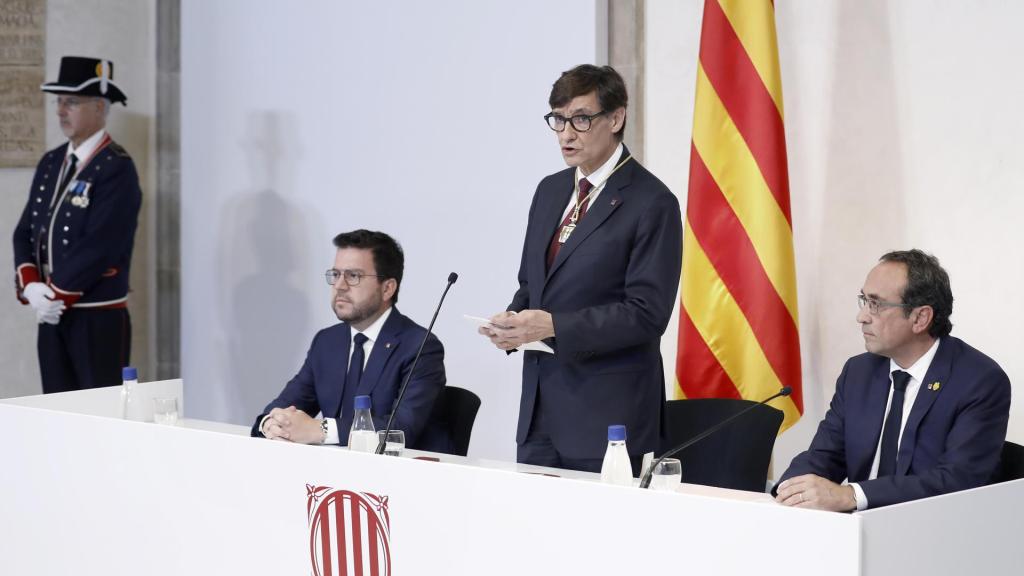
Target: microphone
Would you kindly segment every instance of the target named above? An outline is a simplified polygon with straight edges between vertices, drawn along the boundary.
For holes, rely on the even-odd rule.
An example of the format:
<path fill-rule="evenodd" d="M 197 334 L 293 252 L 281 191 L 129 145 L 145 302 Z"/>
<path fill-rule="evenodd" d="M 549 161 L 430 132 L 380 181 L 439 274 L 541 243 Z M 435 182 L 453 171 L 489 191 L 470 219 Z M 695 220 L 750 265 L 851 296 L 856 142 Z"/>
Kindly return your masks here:
<path fill-rule="evenodd" d="M 777 398 L 790 395 L 792 391 L 792 387 L 786 386 L 779 390 L 779 392 L 755 404 L 751 405 L 702 433 L 673 448 L 664 454 L 653 463 L 641 479 L 639 487 L 643 489 L 649 488 L 654 470 L 663 460 L 676 454 L 707 437 L 722 428 L 729 423 L 750 411 Z"/>
<path fill-rule="evenodd" d="M 385 449 L 388 434 L 392 429 L 394 419 L 403 398 L 412 375 L 416 367 L 426 342 L 430 335 L 442 305 L 447 294 L 452 285 L 458 280 L 458 273 L 451 272 L 448 277 L 446 286 L 444 290 L 425 334 L 405 379 L 400 388 L 391 413 L 388 419 L 383 437 L 375 451 L 376 454 L 383 454 Z"/>

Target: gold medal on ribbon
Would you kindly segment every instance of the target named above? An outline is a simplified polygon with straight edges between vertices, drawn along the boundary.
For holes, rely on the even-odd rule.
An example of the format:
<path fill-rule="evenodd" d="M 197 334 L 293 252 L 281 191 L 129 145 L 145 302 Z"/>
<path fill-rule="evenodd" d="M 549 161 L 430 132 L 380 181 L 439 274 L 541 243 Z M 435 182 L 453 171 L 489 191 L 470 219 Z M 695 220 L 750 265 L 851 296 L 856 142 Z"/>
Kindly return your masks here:
<path fill-rule="evenodd" d="M 569 238 L 576 226 L 574 223 L 569 223 L 562 227 L 559 237 L 558 242 L 563 245 Z"/>
<path fill-rule="evenodd" d="M 561 228 L 558 239 L 558 244 L 565 244 L 575 229 L 581 213 L 581 208 L 585 204 L 592 194 L 596 192 L 616 171 L 633 157 L 629 155 L 615 166 L 609 174 L 601 183 L 593 185 L 590 191 L 582 198 L 578 198 L 579 190 L 579 174 L 577 171 L 574 192 L 575 203 L 569 219 L 570 221 Z"/>

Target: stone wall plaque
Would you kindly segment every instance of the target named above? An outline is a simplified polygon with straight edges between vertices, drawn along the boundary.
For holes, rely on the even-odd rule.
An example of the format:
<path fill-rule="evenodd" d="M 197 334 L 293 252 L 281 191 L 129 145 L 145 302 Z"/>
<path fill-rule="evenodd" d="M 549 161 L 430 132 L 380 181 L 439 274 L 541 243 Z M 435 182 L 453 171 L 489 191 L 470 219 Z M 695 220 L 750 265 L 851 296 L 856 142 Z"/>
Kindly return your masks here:
<path fill-rule="evenodd" d="M 45 66 L 45 28 L 46 0 L 0 0 L 0 168 L 23 167 L 34 167 L 45 151 L 44 93 L 40 92 L 40 85 L 44 82 Z"/>

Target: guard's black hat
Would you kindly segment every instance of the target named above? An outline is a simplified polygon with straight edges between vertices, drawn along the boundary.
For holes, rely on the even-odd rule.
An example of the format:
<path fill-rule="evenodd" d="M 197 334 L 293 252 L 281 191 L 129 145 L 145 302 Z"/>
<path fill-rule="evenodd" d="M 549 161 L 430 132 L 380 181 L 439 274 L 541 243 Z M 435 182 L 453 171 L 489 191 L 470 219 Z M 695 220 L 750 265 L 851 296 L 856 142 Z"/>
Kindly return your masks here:
<path fill-rule="evenodd" d="M 114 103 L 118 102 L 125 104 L 127 97 L 113 81 L 113 65 L 112 61 L 86 57 L 66 56 L 61 59 L 58 81 L 42 84 L 41 91 L 59 94 L 73 94 L 87 96 L 103 97 Z"/>

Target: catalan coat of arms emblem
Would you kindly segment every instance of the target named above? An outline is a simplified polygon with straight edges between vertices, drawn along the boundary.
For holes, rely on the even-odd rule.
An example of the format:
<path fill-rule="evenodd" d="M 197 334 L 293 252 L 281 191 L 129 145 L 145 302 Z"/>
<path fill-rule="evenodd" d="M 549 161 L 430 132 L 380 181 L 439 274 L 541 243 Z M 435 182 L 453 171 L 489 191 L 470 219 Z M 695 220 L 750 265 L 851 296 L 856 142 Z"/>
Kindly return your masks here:
<path fill-rule="evenodd" d="M 309 551 L 313 576 L 391 576 L 390 523 L 387 497 L 364 492 L 358 492 L 322 486 L 307 485 L 307 511 L 309 530 Z"/>

